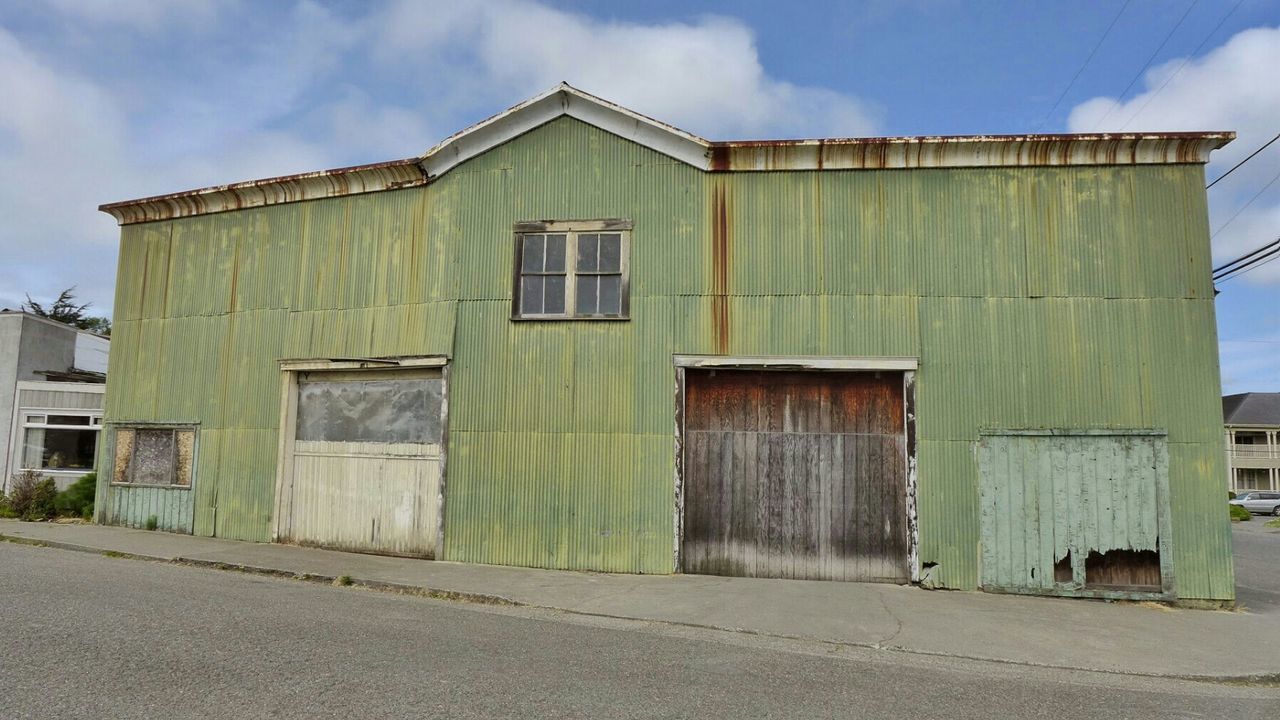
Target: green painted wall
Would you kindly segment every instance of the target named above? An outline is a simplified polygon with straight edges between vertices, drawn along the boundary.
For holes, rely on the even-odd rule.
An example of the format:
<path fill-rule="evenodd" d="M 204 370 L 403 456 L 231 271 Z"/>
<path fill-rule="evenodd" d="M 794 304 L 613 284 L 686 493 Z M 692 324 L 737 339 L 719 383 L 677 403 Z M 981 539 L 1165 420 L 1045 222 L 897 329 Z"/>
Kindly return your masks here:
<path fill-rule="evenodd" d="M 975 588 L 979 561 L 978 473 L 973 447 L 981 427 L 1137 427 L 1167 430 L 1178 594 L 1199 598 L 1231 598 L 1230 535 L 1222 507 L 1219 386 L 1203 172 L 1199 165 L 708 174 L 564 117 L 455 168 L 430 186 L 124 227 L 107 405 L 109 421 L 200 422 L 202 451 L 196 477 L 195 533 L 256 540 L 270 538 L 282 358 L 450 353 L 452 357 L 444 558 L 457 561 L 659 573 L 673 570 L 673 353 L 918 355 L 920 555 L 949 587 Z M 523 219 L 631 218 L 631 321 L 619 323 L 510 323 L 512 224 Z M 726 232 L 712 232 L 722 208 Z"/>

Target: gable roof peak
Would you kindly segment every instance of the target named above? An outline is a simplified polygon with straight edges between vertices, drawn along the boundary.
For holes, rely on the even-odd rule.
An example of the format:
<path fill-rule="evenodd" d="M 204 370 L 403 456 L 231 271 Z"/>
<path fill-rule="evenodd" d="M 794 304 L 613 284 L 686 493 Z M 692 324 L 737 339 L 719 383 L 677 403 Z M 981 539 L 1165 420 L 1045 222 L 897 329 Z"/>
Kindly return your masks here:
<path fill-rule="evenodd" d="M 702 138 L 593 95 L 562 81 L 554 87 L 460 131 L 444 139 L 421 156 L 420 161 L 429 178 L 434 178 L 465 161 L 559 117 L 569 116 L 704 170 L 709 162 L 711 143 Z"/>

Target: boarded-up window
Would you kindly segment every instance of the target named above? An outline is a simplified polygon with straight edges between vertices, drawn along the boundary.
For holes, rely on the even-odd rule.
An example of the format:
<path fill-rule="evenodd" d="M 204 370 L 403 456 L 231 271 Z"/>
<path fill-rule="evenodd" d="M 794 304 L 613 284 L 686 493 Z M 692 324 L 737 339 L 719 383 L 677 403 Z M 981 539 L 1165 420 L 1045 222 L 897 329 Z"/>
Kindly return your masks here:
<path fill-rule="evenodd" d="M 115 431 L 115 454 L 112 481 L 116 483 L 142 485 L 190 488 L 195 445 L 195 430 L 191 428 L 139 428 L 121 427 Z"/>
<path fill-rule="evenodd" d="M 400 379 L 300 382 L 298 388 L 297 428 L 296 439 L 305 441 L 439 444 L 442 436 L 442 403 L 443 381 L 439 378 Z"/>

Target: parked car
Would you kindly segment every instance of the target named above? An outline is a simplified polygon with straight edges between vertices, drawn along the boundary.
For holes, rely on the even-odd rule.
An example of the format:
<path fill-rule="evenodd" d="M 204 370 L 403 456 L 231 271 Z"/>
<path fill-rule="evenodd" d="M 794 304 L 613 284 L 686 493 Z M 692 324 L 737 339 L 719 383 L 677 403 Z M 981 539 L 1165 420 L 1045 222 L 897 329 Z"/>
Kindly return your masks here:
<path fill-rule="evenodd" d="M 1242 506 L 1253 514 L 1268 514 L 1280 517 L 1280 492 L 1251 491 L 1239 494 L 1235 499 L 1229 501 L 1229 504 Z"/>

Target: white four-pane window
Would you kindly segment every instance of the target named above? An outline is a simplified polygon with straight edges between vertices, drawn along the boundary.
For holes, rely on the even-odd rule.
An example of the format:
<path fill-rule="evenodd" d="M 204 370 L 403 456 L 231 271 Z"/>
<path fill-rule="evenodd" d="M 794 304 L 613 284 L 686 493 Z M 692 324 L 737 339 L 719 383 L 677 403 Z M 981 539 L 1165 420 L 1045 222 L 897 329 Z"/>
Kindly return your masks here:
<path fill-rule="evenodd" d="M 629 234 L 630 224 L 623 220 L 519 223 L 516 229 L 516 284 L 514 290 L 513 317 L 525 319 L 622 319 L 628 317 Z"/>

